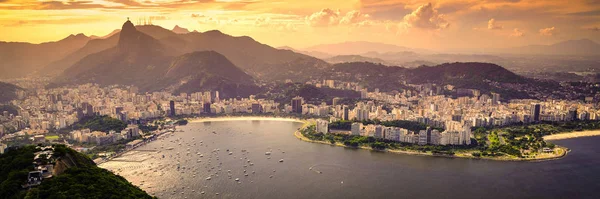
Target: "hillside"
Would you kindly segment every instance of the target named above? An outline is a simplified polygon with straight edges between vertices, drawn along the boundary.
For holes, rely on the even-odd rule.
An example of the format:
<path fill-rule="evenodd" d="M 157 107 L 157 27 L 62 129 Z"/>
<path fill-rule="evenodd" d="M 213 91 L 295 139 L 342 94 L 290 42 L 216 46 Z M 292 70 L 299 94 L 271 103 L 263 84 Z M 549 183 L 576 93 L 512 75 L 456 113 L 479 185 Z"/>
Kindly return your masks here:
<path fill-rule="evenodd" d="M 386 64 L 388 63 L 384 60 L 377 58 L 368 57 L 359 55 L 339 55 L 337 56 L 336 56 L 325 59 L 328 63 L 337 64 L 335 63 L 355 62 L 368 62 L 380 64 Z"/>
<path fill-rule="evenodd" d="M 119 35 L 119 40 L 116 47 L 101 51 L 87 56 L 67 69 L 59 76 L 55 82 L 60 85 L 69 84 L 96 83 L 103 85 L 119 84 L 122 85 L 134 85 L 139 86 L 142 90 L 152 88 L 152 84 L 164 74 L 165 68 L 159 66 L 168 64 L 169 54 L 172 51 L 153 38 L 136 30 L 132 23 L 128 21 L 123 26 L 122 30 Z"/>
<path fill-rule="evenodd" d="M 228 97 L 247 96 L 255 93 L 258 88 L 254 85 L 253 78 L 241 70 L 222 55 L 213 51 L 198 52 L 188 53 L 173 59 L 165 75 L 166 80 L 170 86 L 174 89 L 173 93 L 179 93 L 183 92 L 190 93 L 199 89 L 204 90 L 219 91 L 222 97 Z"/>
<path fill-rule="evenodd" d="M 345 98 L 353 99 L 360 98 L 360 93 L 350 90 L 342 90 L 325 87 L 318 88 L 318 87 L 309 84 L 295 83 L 287 83 L 285 84 L 279 84 L 274 86 L 267 91 L 263 93 L 258 94 L 258 96 L 273 100 L 279 103 L 289 103 L 291 99 L 297 96 L 302 97 L 306 103 L 317 104 L 321 104 L 321 102 L 325 102 L 330 103 L 334 97 Z"/>
<path fill-rule="evenodd" d="M 506 49 L 502 49 L 496 50 L 502 53 L 515 54 L 524 54 L 547 55 L 596 55 L 600 54 L 600 44 L 588 39 L 582 39 L 578 40 L 569 40 L 549 45 L 532 45 L 512 48 Z"/>
<path fill-rule="evenodd" d="M 178 40 L 177 34 L 157 26 L 143 26 L 135 27 L 129 21 L 124 24 L 120 33 L 110 38 L 117 37 L 118 41 L 114 47 L 88 55 L 64 71 L 54 82 L 53 86 L 88 83 L 97 83 L 101 85 L 110 85 L 114 84 L 138 86 L 141 91 L 150 91 L 165 90 L 173 92 L 194 92 L 212 90 L 217 90 L 227 97 L 248 96 L 256 91 L 252 77 L 241 70 L 224 56 L 214 51 L 196 52 L 179 55 L 182 51 L 176 49 L 174 43 L 162 42 L 155 38 L 162 38 L 171 41 Z M 144 33 L 144 31 L 152 34 L 153 36 Z"/>
<path fill-rule="evenodd" d="M 0 69 L 0 78 L 12 78 L 23 77 L 38 72 L 49 63 L 59 60 L 84 46 L 90 39 L 90 38 L 82 34 L 78 34 L 76 35 L 71 35 L 59 41 L 36 44 L 17 42 L 0 42 Z"/>
<path fill-rule="evenodd" d="M 100 168 L 95 165 L 93 161 L 86 156 L 62 145 L 55 145 L 51 157 L 51 162 L 55 162 L 53 178 L 48 179 L 44 179 L 40 185 L 29 190 L 20 188 L 22 184 L 25 184 L 28 172 L 34 169 L 32 163 L 34 159 L 34 153 L 40 151 L 36 146 L 31 145 L 8 151 L 7 153 L 0 155 L 0 179 L 2 179 L 0 186 L 0 198 L 14 199 L 21 198 L 130 198 L 153 198 L 139 188 L 134 186 L 122 177 Z"/>
<path fill-rule="evenodd" d="M 347 42 L 328 44 L 323 44 L 310 47 L 301 50 L 310 51 L 316 51 L 336 55 L 364 54 L 368 52 L 380 52 L 378 53 L 394 52 L 411 51 L 414 50 L 406 47 L 389 44 L 379 43 L 375 42 L 357 41 Z"/>
<path fill-rule="evenodd" d="M 460 63 L 448 63 L 435 66 L 423 66 L 410 70 L 407 76 L 411 83 L 426 83 L 449 84 L 461 81 L 469 82 L 489 80 L 498 82 L 509 83 L 525 83 L 526 79 L 498 65 L 486 63 L 478 63 L 474 62 L 470 63 Z"/>
<path fill-rule="evenodd" d="M 5 103 L 9 101 L 13 100 L 17 98 L 16 91 L 21 90 L 23 89 L 15 85 L 3 82 L 0 82 L 0 103 Z"/>
<path fill-rule="evenodd" d="M 435 66 L 424 66 L 409 69 L 401 67 L 394 67 L 364 62 L 349 63 L 335 64 L 332 71 L 328 74 L 337 79 L 348 81 L 355 81 L 360 83 L 370 89 L 378 88 L 383 91 L 390 91 L 407 89 L 413 90 L 405 84 L 423 84 L 430 83 L 440 85 L 452 85 L 457 88 L 478 89 L 485 93 L 494 92 L 499 93 L 507 99 L 516 98 L 532 98 L 525 90 L 536 89 L 544 89 L 555 84 L 528 79 L 520 76 L 500 66 L 494 64 L 473 62 L 465 63 L 448 63 Z"/>

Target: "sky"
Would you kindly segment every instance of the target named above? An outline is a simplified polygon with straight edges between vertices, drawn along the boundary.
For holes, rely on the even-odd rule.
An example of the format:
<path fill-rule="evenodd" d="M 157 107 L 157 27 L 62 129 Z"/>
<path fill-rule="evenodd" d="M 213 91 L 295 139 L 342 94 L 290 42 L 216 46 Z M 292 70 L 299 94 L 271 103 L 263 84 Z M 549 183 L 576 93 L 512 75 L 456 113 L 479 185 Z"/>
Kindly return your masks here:
<path fill-rule="evenodd" d="M 53 0 L 49 1 L 27 0 L 0 0 L 0 41 L 13 41 L 37 43 L 60 40 L 71 34 L 83 33 L 87 35 L 103 36 L 120 27 L 129 17 L 134 24 L 143 19 L 171 30 L 175 25 L 202 32 L 216 29 L 234 36 L 249 36 L 260 42 L 276 47 L 285 46 L 303 48 L 315 45 L 351 41 L 366 41 L 386 43 L 415 48 L 438 50 L 490 48 L 499 48 L 539 44 L 549 44 L 572 39 L 590 39 L 600 44 L 600 0 L 440 0 L 436 1 L 406 0 L 179 0 L 172 1 L 162 0 Z"/>

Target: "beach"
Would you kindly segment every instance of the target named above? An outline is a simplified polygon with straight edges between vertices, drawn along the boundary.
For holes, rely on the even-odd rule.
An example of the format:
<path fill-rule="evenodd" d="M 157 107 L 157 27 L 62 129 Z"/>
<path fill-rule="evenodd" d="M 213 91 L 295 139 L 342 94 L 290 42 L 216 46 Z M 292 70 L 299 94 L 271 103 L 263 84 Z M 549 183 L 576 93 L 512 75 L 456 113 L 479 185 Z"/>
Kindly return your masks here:
<path fill-rule="evenodd" d="M 583 137 L 596 136 L 600 136 L 600 130 L 590 130 L 586 131 L 582 131 L 570 132 L 556 134 L 544 136 L 544 140 L 548 141 L 555 140 L 559 140 L 575 138 Z"/>
<path fill-rule="evenodd" d="M 305 121 L 293 118 L 287 118 L 267 117 L 258 117 L 254 116 L 250 117 L 243 117 L 245 116 L 239 117 L 233 116 L 231 117 L 224 117 L 204 118 L 191 118 L 188 120 L 190 123 L 205 122 L 226 121 L 253 121 L 251 120 L 260 121 L 286 121 L 304 123 Z"/>

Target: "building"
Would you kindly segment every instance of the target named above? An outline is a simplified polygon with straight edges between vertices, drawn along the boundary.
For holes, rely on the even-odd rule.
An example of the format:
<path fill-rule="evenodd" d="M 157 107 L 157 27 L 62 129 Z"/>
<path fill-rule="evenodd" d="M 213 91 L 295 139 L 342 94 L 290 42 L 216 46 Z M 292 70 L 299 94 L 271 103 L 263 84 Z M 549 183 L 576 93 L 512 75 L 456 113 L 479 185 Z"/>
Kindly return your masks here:
<path fill-rule="evenodd" d="M 343 107 L 343 118 L 342 116 L 343 120 L 344 120 L 348 121 L 350 117 L 349 116 L 349 107 L 345 105 Z"/>
<path fill-rule="evenodd" d="M 254 113 L 261 113 L 263 112 L 263 108 L 261 104 L 257 103 L 253 103 L 251 109 L 253 114 Z"/>
<path fill-rule="evenodd" d="M 301 97 L 296 97 L 291 100 L 292 109 L 292 113 L 295 113 L 302 114 L 303 112 L 302 106 L 303 102 L 303 98 Z"/>
<path fill-rule="evenodd" d="M 209 102 L 207 102 L 203 104 L 203 113 L 210 114 L 211 112 L 211 103 Z"/>
<path fill-rule="evenodd" d="M 541 105 L 539 104 L 534 104 L 532 109 L 533 121 L 537 122 L 541 120 L 540 119 Z"/>
<path fill-rule="evenodd" d="M 491 93 L 492 97 L 492 104 L 499 104 L 500 98 L 500 94 L 496 93 Z"/>
<path fill-rule="evenodd" d="M 361 135 L 361 134 L 363 127 L 362 123 L 360 123 L 354 122 L 356 123 L 352 123 L 351 128 L 351 134 L 357 136 Z"/>
<path fill-rule="evenodd" d="M 318 133 L 322 133 L 327 134 L 328 132 L 328 128 L 329 122 L 325 120 L 317 120 L 316 123 L 316 132 Z"/>
<path fill-rule="evenodd" d="M 375 130 L 374 137 L 379 139 L 384 138 L 384 133 L 385 135 L 384 128 L 384 127 L 380 125 L 376 125 L 375 128 Z"/>
<path fill-rule="evenodd" d="M 170 100 L 170 114 L 168 115 L 173 116 L 177 115 L 176 114 L 175 107 L 175 102 L 172 100 Z"/>
<path fill-rule="evenodd" d="M 336 97 L 335 96 L 332 100 L 332 107 L 334 107 L 339 104 L 340 98 Z"/>

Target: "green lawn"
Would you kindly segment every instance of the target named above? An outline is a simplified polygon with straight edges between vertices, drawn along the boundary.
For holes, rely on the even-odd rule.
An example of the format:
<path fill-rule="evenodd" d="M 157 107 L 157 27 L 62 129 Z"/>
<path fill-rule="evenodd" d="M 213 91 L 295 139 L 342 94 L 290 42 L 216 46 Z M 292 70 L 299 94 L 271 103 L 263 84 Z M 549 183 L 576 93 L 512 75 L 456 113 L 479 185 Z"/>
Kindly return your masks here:
<path fill-rule="evenodd" d="M 57 135 L 49 135 L 44 137 L 46 138 L 44 139 L 49 140 L 54 140 L 59 139 L 59 136 Z"/>

